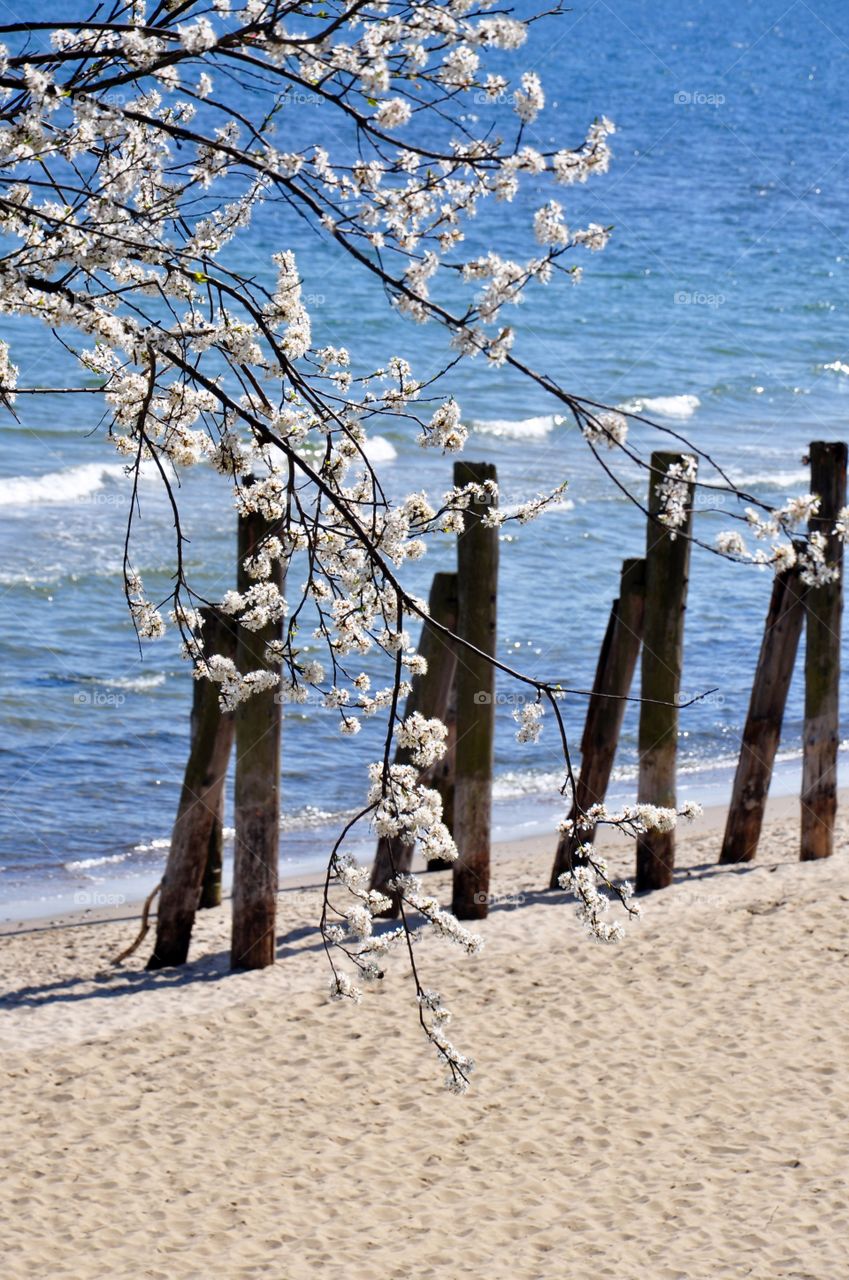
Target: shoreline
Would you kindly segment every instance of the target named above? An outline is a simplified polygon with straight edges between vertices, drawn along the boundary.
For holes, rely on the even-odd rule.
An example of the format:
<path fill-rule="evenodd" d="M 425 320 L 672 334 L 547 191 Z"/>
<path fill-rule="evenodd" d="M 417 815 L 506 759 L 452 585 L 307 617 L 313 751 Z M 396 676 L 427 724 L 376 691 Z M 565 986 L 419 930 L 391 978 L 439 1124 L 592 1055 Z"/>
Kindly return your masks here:
<path fill-rule="evenodd" d="M 15 919 L 13 915 L 0 919 L 0 937 L 48 932 L 52 930 L 102 924 L 139 922 L 145 898 L 156 882 L 152 881 L 145 892 L 114 905 L 76 908 Z M 558 839 L 554 828 L 532 834 L 493 841 L 492 858 L 494 871 L 520 859 L 530 860 L 539 873 L 538 891 L 545 890 Z M 703 813 L 691 822 L 682 822 L 678 828 L 678 843 L 688 845 L 694 841 L 715 840 L 715 852 L 713 863 L 717 863 L 727 812 L 727 804 L 705 806 Z M 766 809 L 763 835 L 758 859 L 744 866 L 758 866 L 767 862 L 763 852 L 769 826 L 799 822 L 799 796 L 778 794 L 769 798 Z M 282 915 L 287 899 L 294 893 L 309 893 L 319 891 L 323 884 L 323 868 L 314 871 L 280 874 L 278 904 Z M 618 875 L 629 876 L 628 849 L 633 861 L 633 841 L 605 828 L 597 841 L 597 847 L 607 854 Z M 838 790 L 838 813 L 849 809 L 849 788 Z M 412 866 L 415 873 L 424 873 L 424 860 L 417 855 Z M 150 912 L 151 922 L 157 917 L 155 901 Z M 198 919 L 214 914 L 205 910 L 199 913 Z M 225 908 L 231 896 L 228 890 L 224 896 Z M 427 875 L 427 883 L 435 883 L 435 878 Z"/>
<path fill-rule="evenodd" d="M 89 868 L 68 874 L 64 880 L 46 868 L 44 878 L 18 882 L 4 895 L 0 878 L 0 935 L 11 927 L 83 915 L 110 914 L 110 907 L 123 916 L 139 907 L 163 873 L 168 840 L 153 836 L 123 855 L 106 855 Z M 564 813 L 553 774 L 549 786 L 513 793 L 509 788 L 517 776 L 509 773 L 496 777 L 493 810 L 493 846 L 506 846 L 533 839 L 556 841 L 556 828 Z M 327 822 L 286 827 L 281 834 L 280 882 L 288 884 L 323 875 L 325 855 L 312 852 L 317 847 L 323 849 L 338 836 L 339 825 L 353 810 L 327 817 Z M 679 773 L 679 801 L 696 800 L 708 811 L 724 813 L 730 800 L 735 765 L 724 760 L 709 768 L 689 768 Z M 776 761 L 769 803 L 797 801 L 801 785 L 801 754 L 785 750 Z M 614 778 L 609 789 L 608 802 L 616 806 L 634 802 L 636 781 L 628 772 L 628 777 Z M 365 829 L 350 842 L 350 849 L 361 863 L 371 860 L 375 841 L 365 836 Z M 849 797 L 849 742 L 845 742 L 839 752 L 839 793 Z M 232 872 L 232 835 L 225 834 L 224 861 L 225 890 Z M 154 862 L 147 856 L 137 865 L 135 855 L 148 855 L 155 848 L 160 856 Z M 499 787 L 508 789 L 507 795 L 498 795 Z"/>

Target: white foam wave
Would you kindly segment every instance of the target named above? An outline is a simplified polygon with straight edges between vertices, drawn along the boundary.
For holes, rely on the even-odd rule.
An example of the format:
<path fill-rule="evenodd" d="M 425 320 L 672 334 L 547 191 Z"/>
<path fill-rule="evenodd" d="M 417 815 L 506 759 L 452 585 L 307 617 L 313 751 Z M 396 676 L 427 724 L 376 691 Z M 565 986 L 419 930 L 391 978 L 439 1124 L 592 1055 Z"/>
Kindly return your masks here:
<path fill-rule="evenodd" d="M 128 852 L 124 853 L 70 861 L 64 864 L 67 871 L 72 872 L 87 871 L 97 867 L 125 862 L 132 855 Z M 139 851 L 151 847 L 140 845 L 135 848 Z M 165 846 L 170 845 L 170 841 L 165 841 Z"/>
<path fill-rule="evenodd" d="M 353 816 L 354 810 L 333 811 L 325 810 L 313 805 L 307 805 L 295 812 L 283 813 L 280 820 L 280 826 L 282 831 L 293 831 L 320 827 L 338 824 Z"/>
<path fill-rule="evenodd" d="M 108 481 L 125 477 L 123 464 L 88 463 L 57 472 L 52 472 L 36 476 L 19 476 L 0 479 L 0 506 L 54 504 L 77 501 L 103 488 Z"/>
<path fill-rule="evenodd" d="M 503 419 L 483 420 L 473 422 L 472 427 L 476 433 L 499 437 L 526 440 L 533 439 L 541 439 L 548 435 L 554 427 L 561 425 L 565 419 L 559 415 L 542 415 L 519 420 Z"/>
<path fill-rule="evenodd" d="M 169 849 L 171 842 L 170 838 L 158 838 L 146 843 L 141 843 L 133 847 L 132 852 L 149 852 Z M 120 860 L 130 855 L 122 855 L 112 859 L 105 859 L 105 861 Z"/>
<path fill-rule="evenodd" d="M 834 361 L 820 366 L 824 371 L 832 371 L 844 375 L 849 375 L 849 364 L 842 362 L 839 359 Z"/>
<path fill-rule="evenodd" d="M 734 484 L 741 488 L 760 486 L 767 486 L 774 489 L 788 489 L 809 486 L 810 480 L 809 472 L 804 469 L 777 471 L 772 472 L 766 471 L 747 472 L 732 468 L 728 473 Z"/>
<path fill-rule="evenodd" d="M 493 796 L 499 800 L 516 799 L 530 794 L 547 793 L 555 800 L 564 780 L 564 770 L 551 771 L 513 770 L 497 775 L 493 784 Z"/>
<path fill-rule="evenodd" d="M 397 451 L 391 441 L 381 436 L 376 436 L 367 440 L 364 446 L 364 452 L 369 462 L 374 463 L 391 461 L 397 457 Z"/>
<path fill-rule="evenodd" d="M 166 677 L 163 672 L 135 677 L 105 677 L 84 683 L 96 683 L 109 688 L 118 689 L 135 692 L 143 692 L 160 686 L 165 683 Z"/>
<path fill-rule="evenodd" d="M 650 416 L 654 415 L 681 420 L 689 419 L 699 407 L 701 402 L 697 396 L 689 394 L 673 396 L 643 397 L 633 398 L 620 405 L 620 409 L 628 413 L 643 414 Z"/>

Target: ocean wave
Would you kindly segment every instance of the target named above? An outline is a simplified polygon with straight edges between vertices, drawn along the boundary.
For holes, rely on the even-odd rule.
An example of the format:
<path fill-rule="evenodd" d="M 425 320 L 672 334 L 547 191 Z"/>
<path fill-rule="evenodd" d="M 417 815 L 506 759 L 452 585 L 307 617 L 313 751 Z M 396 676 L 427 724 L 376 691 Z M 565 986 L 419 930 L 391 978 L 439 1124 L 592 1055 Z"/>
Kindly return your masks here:
<path fill-rule="evenodd" d="M 65 571 L 61 565 L 44 566 L 42 573 L 36 574 L 27 571 L 19 572 L 0 572 L 0 587 L 6 587 L 25 586 L 31 588 L 42 588 L 56 585 L 62 580 Z"/>
<path fill-rule="evenodd" d="M 78 675 L 60 672 L 51 675 L 49 679 L 59 684 L 94 686 L 133 692 L 144 692 L 159 687 L 165 683 L 167 675 L 163 672 L 152 672 L 136 676 Z"/>
<path fill-rule="evenodd" d="M 165 838 L 156 838 L 148 842 L 143 842 L 133 847 L 131 853 L 148 852 L 152 852 L 170 849 L 171 841 L 170 837 Z M 102 860 L 107 862 L 112 861 L 120 861 L 130 856 L 130 853 L 110 858 Z"/>
<path fill-rule="evenodd" d="M 810 483 L 810 474 L 806 469 L 749 472 L 736 468 L 731 468 L 728 472 L 729 477 L 735 485 L 741 488 L 763 486 L 776 489 L 807 488 Z"/>
<path fill-rule="evenodd" d="M 475 433 L 513 439 L 541 439 L 548 435 L 553 428 L 562 424 L 565 419 L 560 415 L 543 415 L 519 420 L 500 419 L 473 421 L 472 428 Z"/>
<path fill-rule="evenodd" d="M 397 457 L 397 450 L 389 440 L 381 436 L 375 436 L 366 440 L 364 447 L 364 452 L 369 462 L 374 463 L 391 461 Z"/>
<path fill-rule="evenodd" d="M 840 360 L 836 360 L 818 367 L 824 371 L 832 371 L 844 375 L 849 375 L 849 364 L 840 361 Z"/>
<path fill-rule="evenodd" d="M 496 776 L 493 782 L 493 796 L 496 800 L 503 801 L 515 799 L 534 794 L 549 793 L 553 800 L 557 799 L 557 794 L 564 781 L 565 768 L 554 771 L 518 770 L 506 771 Z"/>
<path fill-rule="evenodd" d="M 159 687 L 165 683 L 166 675 L 160 672 L 136 677 L 88 677 L 83 679 L 81 683 L 93 683 L 111 688 L 135 692 L 143 692 Z"/>
<path fill-rule="evenodd" d="M 64 863 L 65 870 L 72 872 L 88 871 L 97 867 L 122 863 L 132 856 L 132 852 L 143 851 L 154 846 L 139 845 L 133 850 L 118 854 L 74 860 Z M 170 844 L 170 840 L 164 842 L 166 847 Z"/>
<path fill-rule="evenodd" d="M 314 805 L 307 805 L 296 811 L 281 814 L 280 827 L 281 831 L 294 831 L 341 824 L 350 819 L 358 810 L 346 810 L 336 811 L 324 810 Z"/>
<path fill-rule="evenodd" d="M 681 420 L 689 419 L 700 406 L 701 402 L 697 396 L 690 394 L 673 396 L 643 397 L 632 398 L 619 406 L 620 410 L 628 413 L 654 415 Z"/>
<path fill-rule="evenodd" d="M 565 777 L 565 769 L 555 770 L 521 770 L 507 771 L 495 777 L 493 787 L 493 798 L 501 802 L 516 800 L 525 797 L 547 795 L 554 804 L 563 798 L 557 795 Z M 680 778 L 696 775 L 732 774 L 738 759 L 738 753 L 721 752 L 708 755 L 696 754 L 680 761 L 677 771 Z M 612 784 L 635 783 L 638 777 L 638 765 L 636 761 L 626 761 L 614 767 L 611 777 Z M 783 748 L 776 753 L 776 763 L 789 763 L 800 760 L 802 752 L 800 748 Z M 844 750 L 849 743 L 840 743 L 840 749 Z"/>
<path fill-rule="evenodd" d="M 0 506 L 58 504 L 77 501 L 103 488 L 107 482 L 123 478 L 125 474 L 123 464 L 88 463 L 55 472 L 34 476 L 19 476 L 0 479 Z"/>

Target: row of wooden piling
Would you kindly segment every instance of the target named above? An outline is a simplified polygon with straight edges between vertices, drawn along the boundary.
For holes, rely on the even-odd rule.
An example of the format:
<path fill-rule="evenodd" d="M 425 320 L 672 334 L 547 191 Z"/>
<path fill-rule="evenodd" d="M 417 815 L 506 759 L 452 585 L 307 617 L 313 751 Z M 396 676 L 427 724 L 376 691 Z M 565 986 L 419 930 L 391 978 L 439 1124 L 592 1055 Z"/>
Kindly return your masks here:
<path fill-rule="evenodd" d="M 258 968 L 274 962 L 279 848 L 281 705 L 273 686 L 222 713 L 215 683 L 202 679 L 196 683 L 192 714 L 192 743 L 163 883 L 152 968 L 185 962 L 196 909 L 220 904 L 224 783 L 235 740 L 235 842 L 231 955 L 233 967 Z M 638 803 L 677 808 L 676 769 L 695 478 L 683 455 L 658 451 L 651 458 L 645 556 L 624 561 L 587 706 L 571 817 L 573 822 L 606 796 L 638 660 L 640 664 Z M 453 866 L 452 910 L 461 919 L 483 918 L 488 913 L 495 716 L 498 532 L 483 519 L 492 499 L 473 497 L 464 514 L 456 571 L 435 574 L 420 644 L 427 671 L 414 677 L 405 709 L 448 724 L 448 750 L 443 760 L 420 776 L 442 796 L 443 815 L 460 852 Z M 842 577 L 806 588 L 802 567 L 798 563 L 775 577 L 742 740 L 720 860 L 731 864 L 755 857 L 802 626 L 806 629 L 801 858 L 827 857 L 832 851 L 836 805 Z M 822 500 L 809 529 L 824 536 L 826 562 L 842 569 L 842 542 L 834 527 L 846 500 L 846 445 L 819 441 L 810 447 L 811 489 Z M 268 642 L 282 638 L 280 621 L 251 632 L 215 608 L 206 608 L 202 632 L 204 651 L 233 658 L 240 673 L 275 667 L 268 657 Z M 675 872 L 675 830 L 650 829 L 636 840 L 636 890 L 664 888 Z M 391 898 L 390 916 L 399 910 L 391 879 L 411 867 L 414 846 L 383 837 L 378 844 L 370 882 Z M 248 514 L 239 518 L 237 587 L 243 593 L 251 584 L 244 564 L 276 530 L 262 517 Z M 596 833 L 591 829 L 561 837 L 549 881 L 553 889 Z M 455 486 L 481 486 L 497 477 L 490 464 L 462 462 L 455 465 Z M 681 523 L 669 524 L 664 503 L 671 473 L 684 486 Z M 276 561 L 274 583 L 283 591 L 282 567 Z M 395 763 L 410 764 L 408 752 L 399 747 Z"/>
<path fill-rule="evenodd" d="M 835 526 L 846 501 L 847 448 L 843 443 L 815 442 L 810 447 L 811 489 L 821 500 L 808 530 L 825 538 L 825 561 L 839 571 L 831 581 L 807 588 L 802 561 L 776 575 L 755 672 L 719 862 L 739 863 L 755 858 L 802 627 L 806 626 L 805 705 L 800 857 L 804 860 L 829 856 L 833 849 L 836 804 L 843 549 Z M 676 776 L 686 611 L 696 478 L 684 455 L 659 451 L 651 457 L 645 557 L 625 560 L 598 660 L 581 739 L 581 763 L 570 813 L 571 822 L 605 799 L 638 659 L 641 663 L 640 685 L 638 803 L 674 809 L 678 806 Z M 485 829 L 477 810 L 491 799 L 491 775 L 454 797 L 453 828 L 460 855 L 455 871 L 454 910 L 462 916 L 486 915 L 489 880 L 488 858 L 468 836 L 472 822 Z M 459 694 L 463 658 L 458 669 L 457 741 L 474 736 L 487 743 L 490 766 L 494 713 L 492 690 L 479 666 Z M 665 887 L 672 882 L 675 863 L 675 828 L 667 830 L 650 829 L 637 838 L 635 881 L 638 892 Z M 552 889 L 579 858 L 579 844 L 593 842 L 595 830 L 573 828 L 559 840 L 549 881 Z M 683 477 L 683 520 L 676 525 L 665 522 L 665 493 L 670 475 Z M 463 596 L 464 571 L 473 571 L 474 562 L 463 557 L 473 540 L 466 535 L 460 539 L 458 597 Z M 373 872 L 373 886 L 384 886 L 391 866 L 379 849 Z M 395 865 L 402 870 L 410 865 L 413 849 L 407 848 Z M 468 701 L 472 685 L 487 689 L 486 696 Z M 473 903 L 457 887 L 458 881 L 472 885 Z M 474 639 L 476 631 L 459 628 L 460 638 Z M 425 696 L 426 676 L 417 697 Z"/>

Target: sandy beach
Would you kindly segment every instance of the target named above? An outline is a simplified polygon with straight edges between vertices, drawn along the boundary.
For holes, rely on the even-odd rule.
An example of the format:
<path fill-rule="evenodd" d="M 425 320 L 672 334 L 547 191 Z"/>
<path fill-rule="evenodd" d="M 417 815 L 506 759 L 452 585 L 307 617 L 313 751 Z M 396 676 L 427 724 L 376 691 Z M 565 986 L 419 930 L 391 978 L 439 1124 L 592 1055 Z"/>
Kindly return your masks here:
<path fill-rule="evenodd" d="M 453 1039 L 479 1062 L 468 1096 L 443 1091 L 439 1066 L 419 1031 L 402 957 L 359 1007 L 327 1002 L 325 965 L 315 932 L 319 889 L 287 884 L 280 897 L 279 963 L 270 971 L 231 975 L 226 968 L 227 910 L 202 913 L 189 967 L 145 975 L 147 946 L 118 970 L 107 963 L 136 933 L 134 921 L 79 918 L 21 928 L 2 937 L 4 1113 L 0 1151 L 4 1173 L 3 1276 L 8 1280 L 135 1278 L 166 1280 L 408 1277 L 495 1280 L 718 1280 L 725 1278 L 835 1280 L 846 1273 L 849 1022 L 846 1017 L 848 947 L 841 921 L 849 895 L 849 864 L 843 851 L 826 863 L 797 863 L 797 803 L 780 799 L 771 808 L 758 863 L 739 869 L 715 869 L 721 813 L 710 812 L 680 839 L 677 884 L 643 900 L 644 917 L 617 947 L 600 947 L 584 936 L 564 895 L 543 893 L 552 842 L 537 840 L 497 849 L 493 890 L 504 897 L 482 926 L 486 948 L 473 960 L 435 939 L 420 947 L 422 972 L 454 1011 Z M 621 845 L 611 863 L 625 872 L 632 852 Z M 838 846 L 845 851 L 849 822 L 842 818 Z"/>

